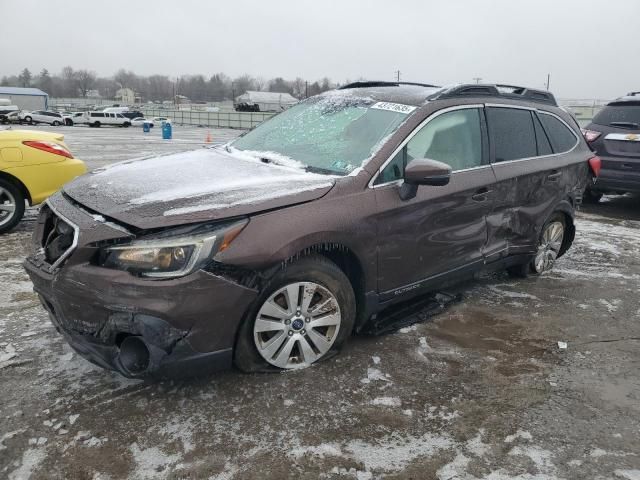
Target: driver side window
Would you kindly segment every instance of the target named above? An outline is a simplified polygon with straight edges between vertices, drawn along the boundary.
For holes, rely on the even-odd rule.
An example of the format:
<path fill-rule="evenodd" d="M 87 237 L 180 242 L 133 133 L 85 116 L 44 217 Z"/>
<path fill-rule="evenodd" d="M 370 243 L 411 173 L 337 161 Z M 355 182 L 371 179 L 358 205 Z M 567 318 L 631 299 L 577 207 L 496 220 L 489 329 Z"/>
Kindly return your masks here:
<path fill-rule="evenodd" d="M 404 169 L 411 160 L 419 158 L 427 158 L 443 162 L 451 166 L 453 172 L 483 165 L 483 153 L 481 119 L 482 111 L 478 108 L 469 108 L 447 112 L 437 116 L 427 123 L 421 130 L 417 132 L 405 146 L 382 171 L 376 180 L 375 184 L 381 184 L 401 179 L 404 175 Z"/>

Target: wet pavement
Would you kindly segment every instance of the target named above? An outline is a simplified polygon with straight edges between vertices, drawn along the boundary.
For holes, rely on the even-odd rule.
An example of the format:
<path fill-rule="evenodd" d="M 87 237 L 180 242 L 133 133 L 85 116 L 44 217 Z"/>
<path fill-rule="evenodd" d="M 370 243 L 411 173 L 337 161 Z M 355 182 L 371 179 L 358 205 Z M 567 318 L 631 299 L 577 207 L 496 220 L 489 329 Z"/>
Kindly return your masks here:
<path fill-rule="evenodd" d="M 146 383 L 101 370 L 74 354 L 51 326 L 21 266 L 35 218 L 34 209 L 16 230 L 0 240 L 0 478 L 36 478 L 113 479 L 127 478 L 298 479 L 557 479 L 639 479 L 640 471 L 640 197 L 609 197 L 599 205 L 585 207 L 579 215 L 575 245 L 552 271 L 538 278 L 514 280 L 502 273 L 484 276 L 455 288 L 465 299 L 430 320 L 381 337 L 352 337 L 339 356 L 305 370 L 281 374 L 244 374 L 233 371 L 195 380 Z M 133 132 L 67 128 L 68 143 L 74 152 L 93 166 L 129 157 L 181 148 L 178 144 L 147 145 Z M 205 129 L 185 129 L 183 139 L 196 143 Z M 212 131 L 213 136 L 236 135 L 233 131 Z M 567 342 L 567 349 L 560 349 L 557 341 Z"/>

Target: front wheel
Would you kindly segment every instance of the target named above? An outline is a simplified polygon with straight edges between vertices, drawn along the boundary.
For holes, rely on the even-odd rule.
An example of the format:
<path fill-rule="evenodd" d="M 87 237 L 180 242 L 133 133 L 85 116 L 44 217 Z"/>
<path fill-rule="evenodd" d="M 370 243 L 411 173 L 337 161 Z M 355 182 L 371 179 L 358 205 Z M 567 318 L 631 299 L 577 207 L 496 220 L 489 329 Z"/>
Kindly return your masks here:
<path fill-rule="evenodd" d="M 97 121 L 93 123 L 93 125 L 95 128 L 99 128 L 101 125 L 101 123 Z"/>
<path fill-rule="evenodd" d="M 131 126 L 132 125 L 128 122 L 126 122 L 122 125 L 126 128 L 127 128 Z"/>
<path fill-rule="evenodd" d="M 291 264 L 276 274 L 266 285 L 250 309 L 240 329 L 234 356 L 235 365 L 242 370 L 249 372 L 270 369 L 288 370 L 308 367 L 338 351 L 352 331 L 356 312 L 353 288 L 345 274 L 332 262 L 322 256 L 310 256 Z"/>
<path fill-rule="evenodd" d="M 27 115 L 24 119 L 25 122 L 32 125 L 33 121 L 32 117 L 28 116 Z"/>
<path fill-rule="evenodd" d="M 25 200 L 20 190 L 12 183 L 4 179 L 0 178 L 0 234 L 7 232 L 16 226 L 24 215 L 25 205 Z"/>
<path fill-rule="evenodd" d="M 58 121 L 53 121 L 52 124 L 52 126 L 59 126 L 60 124 L 60 122 Z"/>

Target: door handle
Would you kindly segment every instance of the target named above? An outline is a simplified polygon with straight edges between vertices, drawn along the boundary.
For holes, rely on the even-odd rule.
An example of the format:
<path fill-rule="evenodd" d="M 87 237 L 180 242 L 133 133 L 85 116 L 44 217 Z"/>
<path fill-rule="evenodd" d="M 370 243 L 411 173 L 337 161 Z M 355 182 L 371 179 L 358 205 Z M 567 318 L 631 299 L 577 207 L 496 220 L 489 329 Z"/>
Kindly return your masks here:
<path fill-rule="evenodd" d="M 558 179 L 562 174 L 562 172 L 560 171 L 555 170 L 546 177 L 551 181 L 554 181 Z"/>
<path fill-rule="evenodd" d="M 477 192 L 471 196 L 472 200 L 482 202 L 480 201 L 484 201 L 487 199 L 487 195 L 488 195 L 493 192 L 492 191 L 485 187 L 482 188 L 476 191 Z"/>
<path fill-rule="evenodd" d="M 622 164 L 621 167 L 623 169 L 632 169 L 634 168 L 633 165 L 627 164 Z"/>

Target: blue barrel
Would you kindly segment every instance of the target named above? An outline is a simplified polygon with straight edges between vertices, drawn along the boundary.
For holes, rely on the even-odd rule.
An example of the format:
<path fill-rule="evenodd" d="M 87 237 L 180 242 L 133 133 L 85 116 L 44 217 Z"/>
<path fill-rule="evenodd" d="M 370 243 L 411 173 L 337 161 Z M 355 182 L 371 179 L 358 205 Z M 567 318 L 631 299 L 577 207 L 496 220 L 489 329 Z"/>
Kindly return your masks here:
<path fill-rule="evenodd" d="M 162 126 L 162 138 L 165 139 L 171 139 L 172 137 L 172 127 L 170 122 L 164 122 Z"/>
<path fill-rule="evenodd" d="M 143 132 L 146 133 L 150 132 L 150 123 L 145 121 L 144 123 L 143 121 Z"/>

